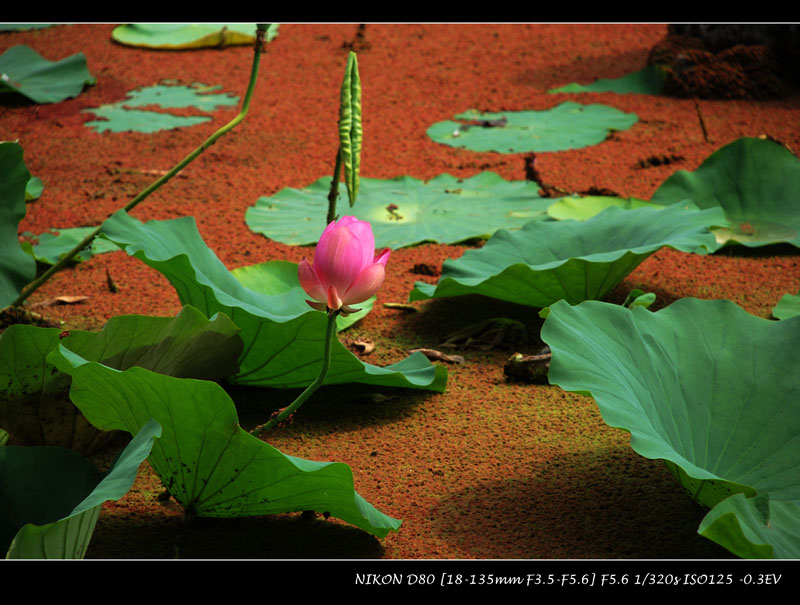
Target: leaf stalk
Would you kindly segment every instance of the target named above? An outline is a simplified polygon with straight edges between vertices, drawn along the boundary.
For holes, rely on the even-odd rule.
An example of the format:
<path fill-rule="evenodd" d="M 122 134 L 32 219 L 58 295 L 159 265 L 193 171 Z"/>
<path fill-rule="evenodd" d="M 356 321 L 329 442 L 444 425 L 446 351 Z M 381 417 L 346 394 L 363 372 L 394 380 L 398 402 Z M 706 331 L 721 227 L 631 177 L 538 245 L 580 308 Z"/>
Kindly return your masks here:
<path fill-rule="evenodd" d="M 257 436 L 266 431 L 274 427 L 288 418 L 321 386 L 325 379 L 330 368 L 332 349 L 332 342 L 335 336 L 336 330 L 336 320 L 341 310 L 333 310 L 329 309 L 322 362 L 322 366 L 318 377 L 288 406 L 277 413 L 267 422 L 254 428 L 249 434 Z"/>

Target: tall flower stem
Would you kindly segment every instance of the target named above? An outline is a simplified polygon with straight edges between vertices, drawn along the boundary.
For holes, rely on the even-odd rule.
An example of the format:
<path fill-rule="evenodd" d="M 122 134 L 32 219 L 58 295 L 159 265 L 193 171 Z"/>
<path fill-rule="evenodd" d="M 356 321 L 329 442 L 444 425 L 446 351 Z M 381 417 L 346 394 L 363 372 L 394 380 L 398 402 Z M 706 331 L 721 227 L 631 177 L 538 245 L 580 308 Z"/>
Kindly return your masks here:
<path fill-rule="evenodd" d="M 266 34 L 269 24 L 257 24 L 257 32 L 249 84 L 239 114 L 209 137 L 206 141 L 188 155 L 164 175 L 140 193 L 123 208 L 126 212 L 131 210 L 151 194 L 162 186 L 212 145 L 221 137 L 243 121 L 248 112 L 259 70 L 260 58 L 263 48 Z M 31 283 L 28 287 L 16 300 L 12 302 L 10 306 L 19 306 L 36 290 L 73 259 L 79 253 L 90 244 L 101 231 L 102 225 L 93 231 L 55 264 L 38 278 Z"/>
<path fill-rule="evenodd" d="M 340 173 L 341 173 L 342 159 L 341 146 L 337 150 L 336 158 L 331 187 L 328 197 L 329 206 L 326 225 L 336 220 L 336 204 L 339 191 Z"/>
<path fill-rule="evenodd" d="M 332 347 L 332 343 L 336 332 L 336 320 L 340 312 L 339 310 L 330 310 L 329 308 L 322 363 L 319 375 L 290 405 L 284 408 L 267 422 L 254 428 L 250 433 L 257 436 L 279 424 L 293 414 L 323 383 L 330 367 Z"/>

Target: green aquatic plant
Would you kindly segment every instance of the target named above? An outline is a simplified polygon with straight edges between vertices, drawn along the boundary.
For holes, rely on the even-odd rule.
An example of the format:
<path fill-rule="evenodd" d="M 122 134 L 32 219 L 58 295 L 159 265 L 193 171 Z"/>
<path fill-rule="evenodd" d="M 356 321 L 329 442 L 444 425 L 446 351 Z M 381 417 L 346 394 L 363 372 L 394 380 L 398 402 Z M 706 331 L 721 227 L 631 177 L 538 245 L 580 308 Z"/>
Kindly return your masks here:
<path fill-rule="evenodd" d="M 382 514 L 354 490 L 352 471 L 346 464 L 305 460 L 285 454 L 242 429 L 233 402 L 221 386 L 212 381 L 173 377 L 136 366 L 120 372 L 101 363 L 88 361 L 62 344 L 48 356 L 48 361 L 72 378 L 70 398 L 92 424 L 105 431 L 120 430 L 135 433 L 152 417 L 163 426 L 162 436 L 153 449 L 148 460 L 172 497 L 181 504 L 187 517 L 240 517 L 312 510 L 324 511 L 380 537 L 399 528 L 400 521 Z"/>
<path fill-rule="evenodd" d="M 499 230 L 481 249 L 467 251 L 458 259 L 445 261 L 438 284 L 417 282 L 409 296 L 409 301 L 475 294 L 532 307 L 545 307 L 561 299 L 573 304 L 589 299 L 600 299 L 650 255 L 665 246 L 686 252 L 707 254 L 716 242 L 709 230 L 709 225 L 726 224 L 720 209 L 699 210 L 689 203 L 658 210 L 646 207 L 630 210 L 611 207 L 587 221 L 531 221 L 518 231 Z"/>
<path fill-rule="evenodd" d="M 583 85 L 574 82 L 548 91 L 549 94 L 562 93 L 603 92 L 611 92 L 619 94 L 626 94 L 630 93 L 660 95 L 664 89 L 665 77 L 664 70 L 656 66 L 650 65 L 641 70 L 617 78 L 609 79 L 601 78 L 589 84 Z"/>
<path fill-rule="evenodd" d="M 782 145 L 766 139 L 756 138 L 741 138 L 715 151 L 693 172 L 681 170 L 673 174 L 657 189 L 652 198 L 653 204 L 668 205 L 689 199 L 701 208 L 722 208 L 730 225 L 715 231 L 719 247 L 729 242 L 754 247 L 786 242 L 800 248 L 800 213 L 796 202 L 800 197 L 800 159 Z"/>
<path fill-rule="evenodd" d="M 494 151 L 500 153 L 513 153 L 555 151 L 580 148 L 598 144 L 605 140 L 609 132 L 626 130 L 637 122 L 639 118 L 635 114 L 623 112 L 612 107 L 599 104 L 585 105 L 569 102 L 565 102 L 555 107 L 542 111 L 517 111 L 486 113 L 470 110 L 455 116 L 455 120 L 448 120 L 436 123 L 428 129 L 427 134 L 435 142 L 476 151 Z"/>
<path fill-rule="evenodd" d="M 24 45 L 18 45 L 10 48 L 0 56 L 0 97 L 7 95 L 20 95 L 36 103 L 56 103 L 79 95 L 85 86 L 95 84 L 95 79 L 88 71 L 85 54 L 77 53 L 57 62 L 46 60 L 33 49 Z"/>
<path fill-rule="evenodd" d="M 730 301 L 686 298 L 654 313 L 590 300 L 574 307 L 562 300 L 552 305 L 540 335 L 553 351 L 548 380 L 563 389 L 593 396 L 607 425 L 631 432 L 631 447 L 645 458 L 662 459 L 696 502 L 711 509 L 698 531 L 742 557 L 796 557 L 800 556 L 800 408 L 800 376 L 796 370 L 800 361 L 800 318 L 771 321 L 752 316 Z"/>
<path fill-rule="evenodd" d="M 120 499 L 128 492 L 135 480 L 139 466 L 150 453 L 155 438 L 161 435 L 161 426 L 152 419 L 144 423 L 106 472 L 100 472 L 89 460 L 70 450 L 57 447 L 9 447 L 0 445 L 0 546 L 0 552 L 6 552 L 6 559 L 82 559 L 86 552 L 103 502 Z"/>
<path fill-rule="evenodd" d="M 124 206 L 123 210 L 128 211 L 134 208 L 151 194 L 162 186 L 201 154 L 211 145 L 245 119 L 251 102 L 258 74 L 263 43 L 269 24 L 257 24 L 256 39 L 248 87 L 242 102 L 240 112 L 229 122 L 214 133 L 201 145 L 193 151 L 161 177 L 133 198 L 129 203 Z M 30 283 L 27 288 L 9 301 L 0 299 L 0 306 L 6 306 L 9 302 L 13 306 L 19 306 L 34 292 L 57 272 L 69 263 L 79 254 L 88 247 L 99 234 L 101 228 L 97 227 L 47 271 Z M 10 273 L 13 277 L 13 270 L 8 271 L 4 268 L 0 276 L 4 282 Z M 0 289 L 0 295 L 6 296 L 7 286 L 3 285 Z M 0 220 L 0 225 L 4 225 L 5 221 Z M 28 281 L 34 278 L 31 276 Z"/>
<path fill-rule="evenodd" d="M 225 24 L 219 23 L 166 23 L 121 24 L 112 31 L 112 39 L 121 44 L 132 46 L 165 50 L 180 50 L 211 47 L 220 48 L 236 45 L 254 44 L 256 24 L 246 23 Z M 269 24 L 264 37 L 266 42 L 273 40 L 278 34 L 279 24 Z"/>
<path fill-rule="evenodd" d="M 508 181 L 491 171 L 464 178 L 443 174 L 426 181 L 407 176 L 385 179 L 360 179 L 359 204 L 351 210 L 354 217 L 371 222 L 377 246 L 395 249 L 426 242 L 454 244 L 471 239 L 487 238 L 499 228 L 518 228 L 534 218 L 546 218 L 545 211 L 554 200 L 539 196 L 539 184 L 529 181 Z M 245 219 L 250 229 L 273 240 L 292 245 L 309 245 L 315 242 L 322 222 L 317 219 L 325 211 L 325 192 L 330 186 L 330 177 L 325 177 L 302 189 L 286 188 L 269 197 L 262 197 L 246 212 Z"/>
<path fill-rule="evenodd" d="M 309 308 L 297 274 L 297 266 L 287 262 L 267 263 L 230 271 L 206 245 L 192 217 L 142 223 L 120 211 L 102 225 L 104 236 L 164 275 L 174 287 L 182 303 L 195 306 L 209 316 L 219 313 L 227 314 L 241 330 L 244 349 L 239 361 L 239 371 L 228 379 L 235 384 L 284 388 L 306 387 L 316 379 L 322 354 L 326 320 L 322 315 Z M 441 391 L 446 387 L 446 368 L 432 365 L 421 352 L 384 368 L 365 363 L 336 340 L 332 347 L 332 362 L 325 384 L 333 384 L 350 382 Z M 360 313 L 337 320 L 340 330 L 365 314 L 365 308 Z"/>

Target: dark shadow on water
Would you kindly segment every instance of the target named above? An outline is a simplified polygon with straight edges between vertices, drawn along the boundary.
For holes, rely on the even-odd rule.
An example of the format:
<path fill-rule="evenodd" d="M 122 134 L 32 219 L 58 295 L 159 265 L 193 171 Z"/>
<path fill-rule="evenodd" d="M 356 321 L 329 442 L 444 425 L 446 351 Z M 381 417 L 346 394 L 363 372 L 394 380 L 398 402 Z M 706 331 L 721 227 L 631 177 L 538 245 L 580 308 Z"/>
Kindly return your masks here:
<path fill-rule="evenodd" d="M 441 500 L 439 507 L 431 513 L 439 529 L 441 538 L 453 543 L 471 544 L 476 558 L 556 558 L 641 559 L 734 558 L 730 552 L 696 533 L 705 511 L 693 502 L 660 461 L 645 460 L 623 446 L 575 453 L 543 462 L 532 461 L 530 474 L 466 487 Z"/>
<path fill-rule="evenodd" d="M 187 525 L 179 518 L 126 518 L 101 516 L 85 558 L 122 559 L 341 559 L 373 559 L 382 557 L 383 547 L 377 538 L 356 528 L 325 520 L 320 516 L 308 520 L 297 514 L 259 517 L 224 519 L 199 518 Z"/>
<path fill-rule="evenodd" d="M 722 248 L 714 253 L 715 256 L 740 257 L 747 258 L 769 258 L 781 256 L 800 256 L 800 248 L 787 243 L 782 243 L 752 248 L 742 245 L 730 245 Z"/>
<path fill-rule="evenodd" d="M 543 321 L 539 316 L 538 308 L 506 302 L 480 295 L 467 295 L 447 298 L 433 299 L 426 303 L 419 312 L 406 314 L 401 319 L 403 329 L 414 335 L 419 342 L 424 342 L 426 347 L 436 348 L 451 335 L 470 326 L 476 326 L 485 321 L 494 318 L 504 318 L 516 320 L 525 326 L 523 334 L 516 330 L 509 331 L 498 346 L 492 348 L 509 349 L 519 348 L 527 340 L 532 347 L 540 343 L 538 337 Z"/>
<path fill-rule="evenodd" d="M 412 414 L 416 408 L 438 393 L 413 389 L 386 387 L 358 384 L 322 386 L 296 412 L 293 425 L 307 432 L 347 431 L 393 423 Z M 239 416 L 240 424 L 246 431 L 266 422 L 274 412 L 291 404 L 303 389 L 292 389 L 286 390 L 225 385 L 225 389 L 235 402 Z"/>

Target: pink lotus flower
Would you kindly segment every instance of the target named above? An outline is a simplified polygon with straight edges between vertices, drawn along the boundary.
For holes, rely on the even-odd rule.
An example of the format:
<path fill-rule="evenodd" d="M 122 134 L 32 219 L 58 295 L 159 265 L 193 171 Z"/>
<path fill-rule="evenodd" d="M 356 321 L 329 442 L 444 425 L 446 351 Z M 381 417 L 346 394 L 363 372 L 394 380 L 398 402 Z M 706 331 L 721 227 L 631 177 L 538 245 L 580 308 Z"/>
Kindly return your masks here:
<path fill-rule="evenodd" d="M 385 267 L 391 251 L 386 248 L 376 254 L 374 238 L 369 222 L 359 220 L 351 216 L 344 216 L 328 225 L 323 232 L 316 247 L 313 266 L 304 258 L 299 265 L 298 274 L 300 283 L 304 290 L 313 300 L 306 300 L 316 310 L 339 310 L 344 314 L 357 311 L 349 306 L 368 300 L 381 286 L 385 277 Z"/>

